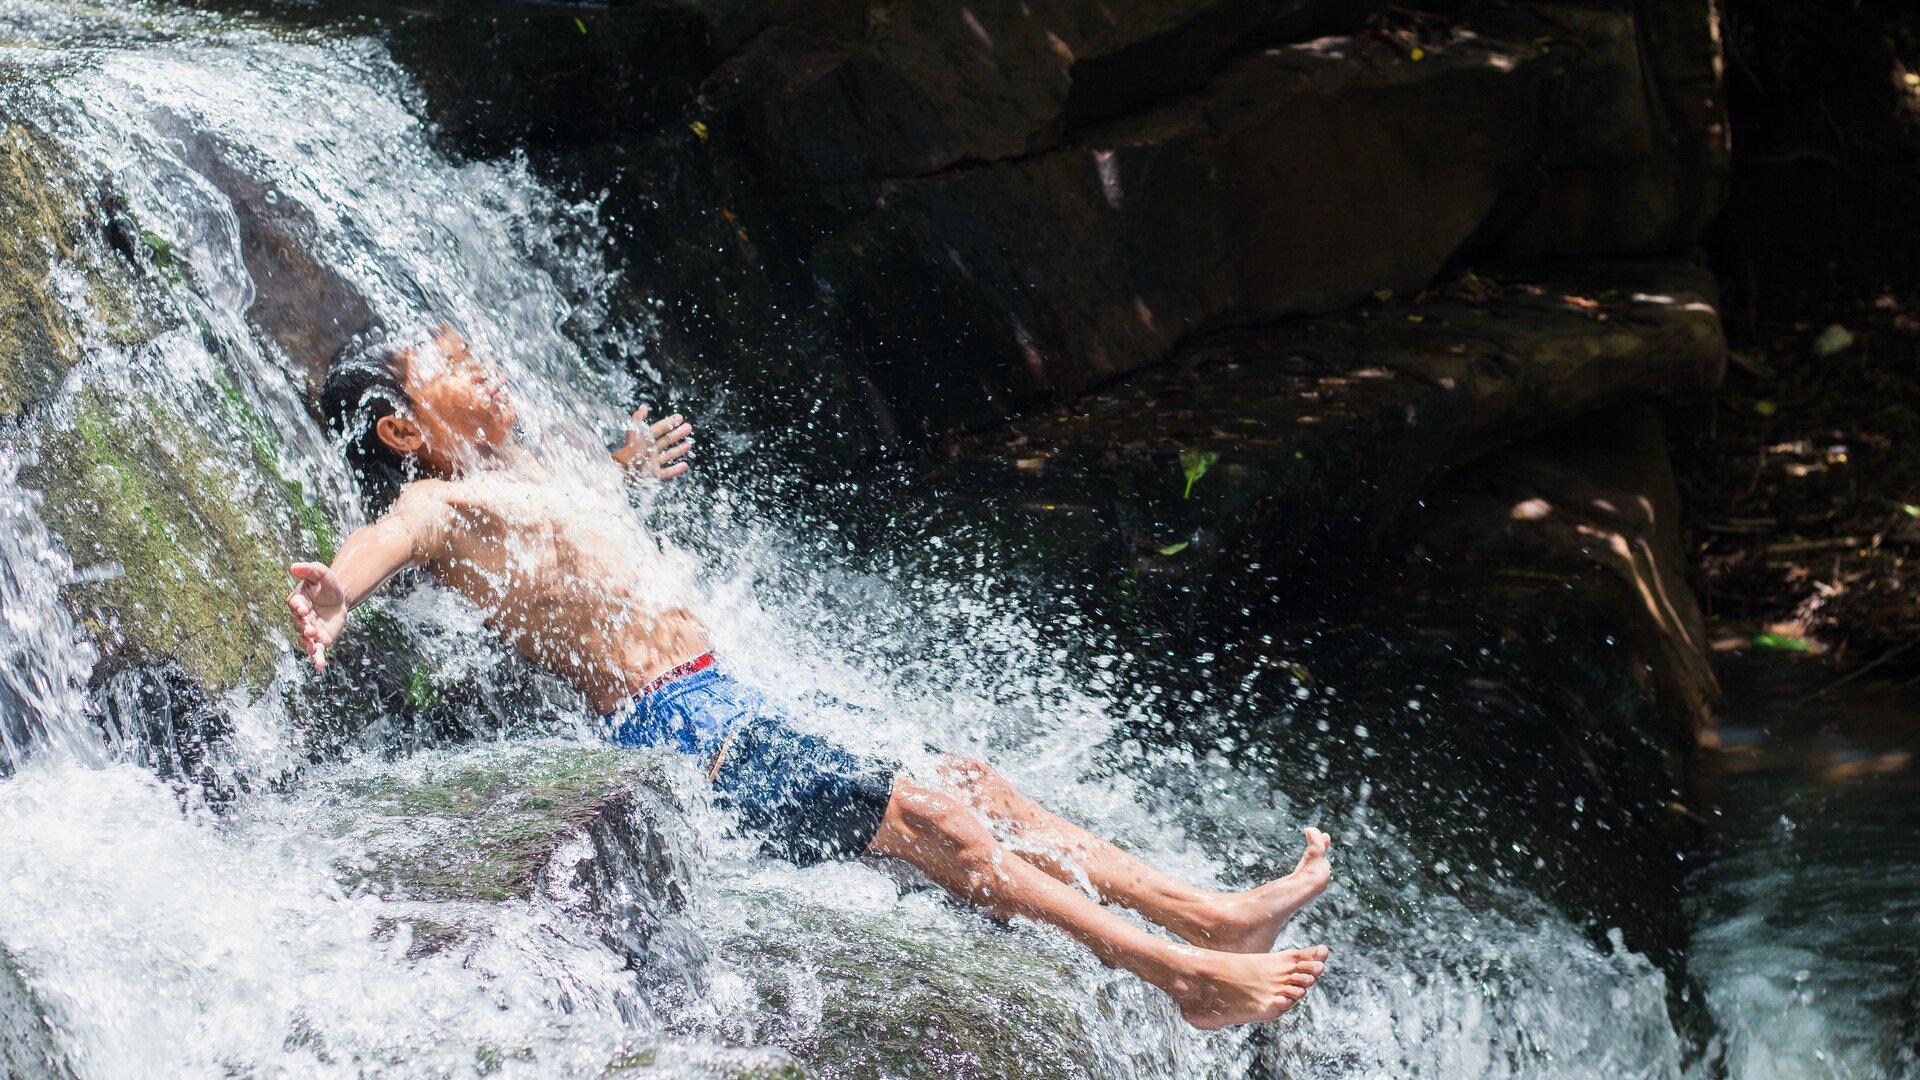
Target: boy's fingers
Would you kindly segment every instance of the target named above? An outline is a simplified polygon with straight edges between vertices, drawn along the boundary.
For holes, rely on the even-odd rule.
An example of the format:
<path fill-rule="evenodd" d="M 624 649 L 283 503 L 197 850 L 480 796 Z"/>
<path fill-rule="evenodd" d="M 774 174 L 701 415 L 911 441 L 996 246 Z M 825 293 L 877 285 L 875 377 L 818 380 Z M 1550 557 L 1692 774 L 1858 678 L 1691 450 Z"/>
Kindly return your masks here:
<path fill-rule="evenodd" d="M 692 442 L 684 441 L 658 451 L 658 457 L 663 463 L 675 459 L 686 456 L 692 450 Z"/>
<path fill-rule="evenodd" d="M 323 672 L 326 666 L 325 659 L 325 647 L 316 644 L 313 649 L 313 660 L 316 672 Z"/>
<path fill-rule="evenodd" d="M 658 474 L 661 479 L 669 479 L 682 474 L 688 471 L 689 465 L 683 461 L 660 469 Z"/>
<path fill-rule="evenodd" d="M 685 423 L 683 415 L 675 414 L 652 424 L 650 430 L 656 441 L 665 438 L 668 432 L 677 426 L 691 430 Z"/>

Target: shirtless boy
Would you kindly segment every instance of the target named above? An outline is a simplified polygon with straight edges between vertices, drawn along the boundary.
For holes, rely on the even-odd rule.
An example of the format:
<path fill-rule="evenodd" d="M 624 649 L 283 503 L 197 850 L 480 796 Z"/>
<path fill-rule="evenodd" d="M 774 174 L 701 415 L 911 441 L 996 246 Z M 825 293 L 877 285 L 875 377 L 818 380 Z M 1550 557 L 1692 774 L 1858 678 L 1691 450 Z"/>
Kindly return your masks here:
<path fill-rule="evenodd" d="M 634 554 L 659 551 L 627 513 L 578 484 L 556 479 L 515 438 L 516 408 L 498 371 L 448 326 L 434 335 L 373 347 L 337 363 L 328 380 L 325 403 L 372 502 L 392 505 L 342 544 L 332 564 L 296 563 L 288 605 L 316 670 L 322 670 L 351 610 L 397 571 L 417 565 L 476 605 L 496 632 L 527 659 L 556 673 L 582 693 L 616 744 L 671 748 L 695 757 L 716 795 L 771 852 L 800 863 L 867 853 L 905 860 L 954 895 L 1003 920 L 1019 916 L 1059 927 L 1109 965 L 1122 967 L 1169 994 L 1190 1024 L 1208 1029 L 1275 1018 L 1300 1001 L 1324 969 L 1325 946 L 1270 953 L 1279 930 L 1329 882 L 1328 836 L 1307 828 L 1307 849 L 1294 873 L 1245 892 L 1220 893 L 1185 884 L 1036 805 L 983 763 L 947 756 L 929 783 L 797 729 L 771 700 L 732 679 L 714 658 L 703 626 L 660 563 Z M 677 414 L 650 424 L 643 406 L 616 462 L 664 481 L 686 471 L 691 429 Z M 1128 907 L 1183 940 L 1171 941 L 1120 917 L 1100 902 Z M 1074 886 L 1082 879 L 1099 894 L 1097 903 Z"/>

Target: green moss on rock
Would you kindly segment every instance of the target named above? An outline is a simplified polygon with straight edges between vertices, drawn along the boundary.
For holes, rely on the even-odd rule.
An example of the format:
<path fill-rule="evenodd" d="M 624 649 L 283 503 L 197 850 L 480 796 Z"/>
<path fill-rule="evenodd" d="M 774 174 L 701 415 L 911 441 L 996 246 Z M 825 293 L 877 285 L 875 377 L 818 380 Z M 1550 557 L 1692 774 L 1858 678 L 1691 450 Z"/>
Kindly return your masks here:
<path fill-rule="evenodd" d="M 267 507 L 251 499 L 260 487 L 245 462 L 229 459 L 178 406 L 142 394 L 119 400 L 91 386 L 77 394 L 68 426 L 42 428 L 36 440 L 38 463 L 24 471 L 24 481 L 44 494 L 41 515 L 79 567 L 118 567 L 116 572 L 74 586 L 69 597 L 111 664 L 126 665 L 170 657 L 212 694 L 242 683 L 265 685 L 286 639 L 281 607 L 292 540 Z"/>
<path fill-rule="evenodd" d="M 79 272 L 91 320 L 108 340 L 124 344 L 148 339 L 158 324 L 138 303 L 134 266 L 108 242 L 109 227 L 69 156 L 29 128 L 16 124 L 0 132 L 0 417 L 11 417 L 51 394 L 80 357 L 80 327 L 55 290 L 53 275 L 63 265 Z"/>
<path fill-rule="evenodd" d="M 336 795 L 341 814 L 334 831 L 360 839 L 364 862 L 342 868 L 356 882 L 410 899 L 499 901 L 531 897 L 554 854 L 601 816 L 648 794 L 668 798 L 661 760 L 651 755 L 603 747 L 542 746 L 464 756 L 442 768 L 411 766 L 339 782 Z"/>

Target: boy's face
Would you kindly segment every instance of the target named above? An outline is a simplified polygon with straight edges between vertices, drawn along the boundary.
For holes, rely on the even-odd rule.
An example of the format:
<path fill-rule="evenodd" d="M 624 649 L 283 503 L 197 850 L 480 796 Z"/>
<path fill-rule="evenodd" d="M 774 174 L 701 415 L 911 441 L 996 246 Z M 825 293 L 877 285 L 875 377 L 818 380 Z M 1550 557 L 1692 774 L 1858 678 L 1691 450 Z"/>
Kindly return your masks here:
<path fill-rule="evenodd" d="M 516 411 L 501 373 L 491 361 L 475 355 L 462 335 L 444 323 L 434 338 L 402 354 L 400 364 L 411 417 L 426 448 L 447 459 L 459 458 L 463 452 L 497 447 L 509 441 L 516 421 Z"/>

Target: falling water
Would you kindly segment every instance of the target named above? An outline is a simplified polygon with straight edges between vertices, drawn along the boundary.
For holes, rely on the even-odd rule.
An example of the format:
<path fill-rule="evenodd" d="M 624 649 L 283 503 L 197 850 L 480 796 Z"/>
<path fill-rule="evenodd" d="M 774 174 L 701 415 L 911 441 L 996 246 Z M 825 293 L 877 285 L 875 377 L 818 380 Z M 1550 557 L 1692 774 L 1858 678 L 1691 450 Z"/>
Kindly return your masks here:
<path fill-rule="evenodd" d="M 824 1075 L 981 1075 L 1439 1077 L 1681 1077 L 1689 1054 L 1667 1015 L 1667 979 L 1641 956 L 1574 923 L 1518 884 L 1435 876 L 1432 836 L 1369 810 L 1370 778 L 1335 764 L 1269 775 L 1217 756 L 1130 740 L 1160 704 L 1108 663 L 1118 648 L 1000 579 L 962 531 L 910 556 L 850 551 L 829 521 L 769 513 L 753 491 L 713 477 L 658 493 L 636 508 L 678 549 L 704 556 L 712 633 L 746 677 L 792 700 L 835 737 L 925 766 L 927 743 L 986 758 L 1035 796 L 1187 878 L 1240 886 L 1287 870 L 1304 824 L 1338 835 L 1338 883 L 1284 939 L 1331 943 L 1337 965 L 1306 1006 L 1265 1032 L 1194 1033 L 1161 995 L 1037 927 L 994 927 L 891 867 L 864 861 L 794 869 L 731 839 L 688 775 L 673 781 L 693 825 L 675 854 L 691 874 L 680 947 L 631 963 L 557 874 L 524 900 L 423 902 L 384 891 L 346 870 L 372 858 L 349 811 L 357 791 L 397 790 L 592 741 L 591 720 L 565 695 L 535 695 L 544 721 L 522 722 L 511 660 L 487 640 L 473 611 L 426 583 L 380 602 L 440 685 L 467 687 L 463 733 L 400 746 L 377 737 L 387 716 L 357 717 L 362 736 L 315 755 L 296 706 L 311 676 L 282 644 L 270 680 L 217 702 L 231 724 L 216 746 L 225 795 L 142 768 L 137 735 L 104 739 L 88 686 L 96 660 L 59 595 L 83 569 L 51 540 L 10 450 L 0 449 L 0 736 L 14 775 L 0 783 L 0 944 L 45 1008 L 56 1040 L 83 1076 L 594 1076 L 639 1052 L 668 1074 L 698 1075 L 756 1060 L 738 1047 L 787 1047 Z M 613 336 L 631 358 L 647 355 L 645 329 L 610 323 L 594 206 L 561 202 L 516 162 L 455 164 L 437 152 L 407 79 L 376 42 L 160 9 L 7 0 L 0 8 L 8 109 L 56 141 L 178 265 L 147 297 L 159 331 L 134 345 L 90 325 L 81 365 L 45 411 L 56 425 L 82 381 L 113 396 L 153 395 L 205 417 L 204 401 L 238 400 L 273 440 L 221 474 L 291 485 L 319 516 L 280 523 L 307 551 L 362 521 L 351 478 L 304 406 L 311 374 L 296 348 L 264 331 L 259 301 L 289 282 L 258 278 L 246 259 L 249 215 L 281 213 L 312 257 L 389 325 L 452 321 L 507 367 L 533 445 L 578 476 L 612 476 L 595 453 L 641 394 L 698 411 L 643 359 L 628 370 L 597 365 L 575 342 Z M 216 446 L 258 446 L 258 429 L 209 420 Z M 465 944 L 436 951 L 419 942 L 451 925 Z"/>

